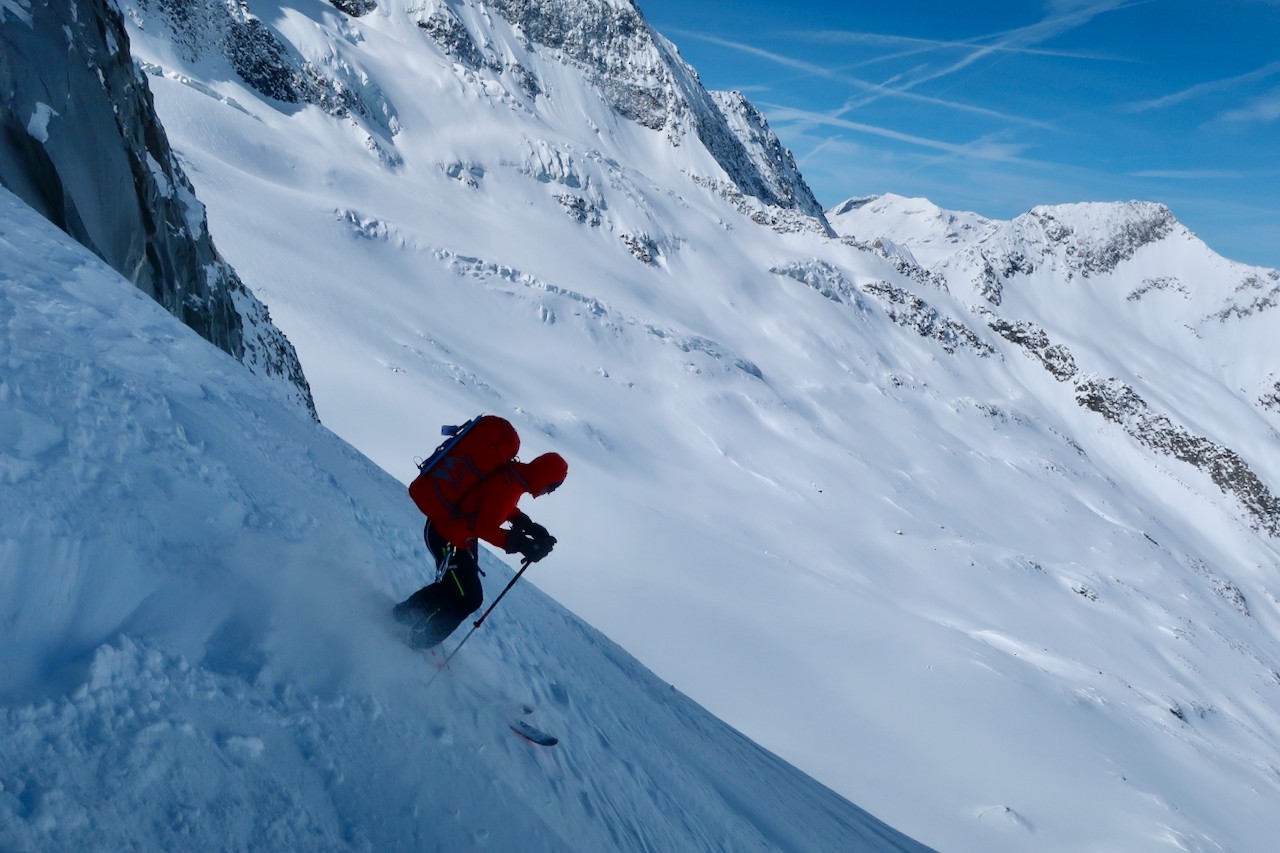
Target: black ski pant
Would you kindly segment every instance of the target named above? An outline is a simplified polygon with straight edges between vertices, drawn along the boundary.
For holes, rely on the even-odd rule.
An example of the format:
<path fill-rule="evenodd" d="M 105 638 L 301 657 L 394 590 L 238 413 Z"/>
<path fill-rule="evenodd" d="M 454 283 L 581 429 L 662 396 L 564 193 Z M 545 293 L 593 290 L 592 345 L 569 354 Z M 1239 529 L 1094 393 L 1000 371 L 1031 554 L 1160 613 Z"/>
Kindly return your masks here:
<path fill-rule="evenodd" d="M 394 607 L 393 612 L 397 621 L 411 626 L 413 632 L 411 643 L 418 648 L 431 648 L 441 643 L 471 614 L 479 609 L 483 601 L 483 589 L 478 561 L 478 547 L 473 543 L 470 548 L 460 549 L 451 545 L 435 531 L 428 519 L 424 531 L 424 538 L 428 551 L 436 563 L 439 580 L 422 588 Z"/>

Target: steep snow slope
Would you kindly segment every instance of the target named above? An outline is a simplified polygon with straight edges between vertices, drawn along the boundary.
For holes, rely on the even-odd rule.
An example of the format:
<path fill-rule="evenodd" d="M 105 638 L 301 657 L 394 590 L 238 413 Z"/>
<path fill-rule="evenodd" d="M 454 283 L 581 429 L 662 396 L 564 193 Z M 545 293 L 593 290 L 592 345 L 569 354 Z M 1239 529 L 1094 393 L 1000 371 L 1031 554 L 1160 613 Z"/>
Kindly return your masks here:
<path fill-rule="evenodd" d="M 390 2 L 355 20 L 320 2 L 248 5 L 294 55 L 379 108 L 338 112 L 264 96 L 216 56 L 187 56 L 164 22 L 135 7 L 132 34 L 152 72 L 159 108 L 210 212 L 212 230 L 245 279 L 255 282 L 304 358 L 323 421 L 402 479 L 434 442 L 435 425 L 487 410 L 510 416 L 534 443 L 570 457 L 570 485 L 528 509 L 561 539 L 533 580 L 715 713 L 910 835 L 947 850 L 1264 849 L 1280 828 L 1272 803 L 1280 792 L 1280 582 L 1275 539 L 1266 530 L 1277 418 L 1260 354 L 1277 333 L 1274 311 L 1231 312 L 1201 340 L 1166 326 L 1165 289 L 1129 301 L 1152 263 L 1176 260 L 1176 229 L 1149 243 L 1126 231 L 1129 215 L 1078 230 L 1030 273 L 1018 261 L 938 272 L 882 245 L 865 252 L 743 194 L 706 148 L 625 117 L 571 52 L 543 44 L 482 3 L 444 2 L 458 28 L 421 26 L 420 7 Z M 1214 305 L 1249 293 L 1213 276 L 1200 284 Z M 1224 262 L 1210 253 L 1181 261 L 1210 273 Z M 1070 265 L 1090 245 L 1088 276 Z"/>
<path fill-rule="evenodd" d="M 972 214 L 941 210 L 926 200 L 886 196 L 850 200 L 832 210 L 829 218 L 848 243 L 868 247 L 910 273 L 913 265 L 918 279 L 949 287 L 978 303 L 971 308 L 990 328 L 1021 347 L 1059 381 L 1075 391 L 1073 400 L 1121 427 L 1154 454 L 1159 465 L 1168 457 L 1204 472 L 1223 493 L 1236 499 L 1249 522 L 1274 537 L 1280 534 L 1280 500 L 1269 485 L 1280 481 L 1280 469 L 1268 449 L 1277 437 L 1273 413 L 1280 412 L 1278 374 L 1263 356 L 1274 337 L 1280 305 L 1280 273 L 1224 260 L 1181 225 L 1165 206 L 1138 202 L 1041 206 L 1010 222 L 987 221 Z"/>
<path fill-rule="evenodd" d="M 414 543 L 417 521 L 400 485 L 210 346 L 4 190 L 0 192 L 0 623 L 6 627 L 0 667 L 0 848 L 13 851 L 106 849 L 435 850 L 924 850 L 724 726 L 528 584 L 516 588 L 447 673 L 426 689 L 433 669 L 392 635 L 385 614 L 393 592 L 421 581 L 425 556 Z M 506 729 L 522 702 L 536 707 L 532 719 L 564 738 L 551 752 L 529 745 Z M 486 556 L 489 587 L 504 582 L 510 572 Z"/>
<path fill-rule="evenodd" d="M 1280 324 L 1280 272 L 1233 263 L 1215 254 L 1160 205 L 1130 202 L 1039 207 L 1007 224 L 937 267 L 956 289 L 968 290 L 1005 319 L 1001 333 L 1011 338 L 1041 337 L 1031 348 L 1041 359 L 1049 348 L 1057 350 L 1057 366 L 1046 363 L 1057 379 L 1074 387 L 1077 402 L 1100 413 L 1156 453 L 1157 463 L 1178 477 L 1185 476 L 1169 457 L 1197 469 L 1242 507 L 1247 523 L 1280 538 L 1280 465 L 1271 451 L 1277 438 L 1277 409 L 1267 398 L 1276 391 L 1277 370 L 1267 357 Z"/>

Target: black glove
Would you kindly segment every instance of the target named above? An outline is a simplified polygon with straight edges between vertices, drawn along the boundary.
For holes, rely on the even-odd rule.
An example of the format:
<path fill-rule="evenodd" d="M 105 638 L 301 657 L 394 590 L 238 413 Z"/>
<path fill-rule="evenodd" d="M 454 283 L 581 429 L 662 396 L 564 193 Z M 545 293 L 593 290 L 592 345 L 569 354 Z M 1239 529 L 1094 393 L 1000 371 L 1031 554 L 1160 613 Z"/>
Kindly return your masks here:
<path fill-rule="evenodd" d="M 543 539 L 550 538 L 553 544 L 556 540 L 549 533 L 545 527 L 531 520 L 529 516 L 521 513 L 511 520 L 511 532 L 526 535 L 534 539 Z"/>
<path fill-rule="evenodd" d="M 546 531 L 542 526 L 535 523 L 529 522 L 531 529 L 527 528 L 513 529 L 509 531 L 506 544 L 504 550 L 509 554 L 519 553 L 531 563 L 539 561 L 547 556 L 552 550 L 557 540 Z"/>
<path fill-rule="evenodd" d="M 538 530 L 532 538 L 532 547 L 525 552 L 525 556 L 531 563 L 539 561 L 549 555 L 557 542 L 556 538 L 552 536 L 540 525 L 535 525 Z"/>

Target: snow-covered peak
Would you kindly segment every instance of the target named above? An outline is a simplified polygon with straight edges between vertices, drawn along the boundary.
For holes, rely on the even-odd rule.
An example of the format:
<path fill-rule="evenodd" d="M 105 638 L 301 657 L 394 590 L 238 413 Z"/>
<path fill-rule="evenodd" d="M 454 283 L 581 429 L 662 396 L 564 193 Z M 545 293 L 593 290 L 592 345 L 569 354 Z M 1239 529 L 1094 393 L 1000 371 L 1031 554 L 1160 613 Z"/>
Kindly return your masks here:
<path fill-rule="evenodd" d="M 997 223 L 975 213 L 946 210 L 923 198 L 910 198 L 890 193 L 881 195 L 854 197 L 828 210 L 827 217 L 836 234 L 858 243 L 870 245 L 883 238 L 908 249 L 922 265 L 929 267 L 987 236 L 997 227 Z"/>
<path fill-rule="evenodd" d="M 629 0 L 429 0 L 419 3 L 386 2 L 374 10 L 337 5 L 344 12 L 365 12 L 357 21 L 400 31 L 398 40 L 428 38 L 478 94 L 498 106 L 535 112 L 554 122 L 566 113 L 575 124 L 597 109 L 571 109 L 580 94 L 556 81 L 563 68 L 578 73 L 615 116 L 664 136 L 670 146 L 698 148 L 702 156 L 684 157 L 686 172 L 716 184 L 721 181 L 764 204 L 812 217 L 825 229 L 822 211 L 793 161 L 756 110 L 739 97 L 726 102 L 729 111 L 723 111 L 673 45 L 651 29 L 638 7 Z M 332 21 L 329 32 L 280 27 L 269 6 L 251 2 L 232 4 L 203 0 L 177 7 L 154 0 L 131 0 L 126 4 L 139 28 L 166 36 L 167 47 L 151 53 L 162 69 L 176 62 L 203 64 L 205 75 L 235 76 L 259 93 L 290 104 L 312 104 L 339 118 L 348 118 L 369 133 L 365 144 L 390 166 L 400 163 L 394 140 L 401 127 L 397 105 L 376 82 L 369 66 L 344 44 L 364 38 L 355 22 Z"/>
<path fill-rule="evenodd" d="M 1103 234 L 1114 233 L 1146 224 L 1156 231 L 1169 229 L 1176 222 L 1170 209 L 1164 204 L 1135 200 L 1110 202 L 1086 202 L 1045 205 L 1037 205 L 1021 218 L 1033 218 L 1040 222 L 1057 221 L 1079 233 Z"/>
<path fill-rule="evenodd" d="M 772 200 L 779 207 L 797 210 L 821 221 L 825 218 L 821 207 L 805 182 L 790 150 L 784 148 L 769 126 L 766 119 L 742 93 L 734 92 L 711 92 L 735 138 L 742 141 L 756 173 L 769 185 L 769 192 L 756 195 L 766 202 Z M 746 170 L 739 168 L 733 171 L 741 172 Z"/>
<path fill-rule="evenodd" d="M 1164 204 L 1132 201 L 1038 206 L 1009 222 L 996 223 L 984 238 L 947 259 L 944 270 L 956 285 L 973 288 L 986 300 L 998 306 L 1010 288 L 1020 287 L 1041 302 L 1052 293 L 1060 294 L 1052 300 L 1064 309 L 1060 301 L 1082 292 L 1106 294 L 1118 304 L 1143 302 L 1142 310 L 1150 312 L 1152 304 L 1165 306 L 1161 316 L 1170 326 L 1196 328 L 1215 315 L 1243 314 L 1266 309 L 1279 295 L 1276 271 L 1235 263 L 1221 257 L 1181 224 Z M 1162 292 L 1169 295 L 1145 302 L 1144 297 Z"/>
<path fill-rule="evenodd" d="M 651 130 L 662 130 L 673 144 L 701 144 L 710 153 L 737 190 L 768 205 L 795 210 L 822 221 L 822 210 L 797 168 L 791 153 L 782 147 L 764 119 L 740 94 L 714 95 L 704 88 L 696 72 L 680 56 L 677 48 L 650 27 L 638 6 L 630 0 L 485 0 L 488 5 L 514 25 L 522 36 L 580 68 L 616 113 Z"/>
<path fill-rule="evenodd" d="M 1048 258 L 1055 257 L 1063 263 L 1067 273 L 1074 272 L 1086 277 L 1113 272 L 1120 263 L 1132 259 L 1141 249 L 1168 238 L 1187 239 L 1190 235 L 1176 220 L 1166 206 L 1147 202 L 1130 201 L 1113 203 L 1084 203 L 1036 207 L 1009 223 L 1000 239 L 991 241 L 1022 245 L 1030 254 Z"/>

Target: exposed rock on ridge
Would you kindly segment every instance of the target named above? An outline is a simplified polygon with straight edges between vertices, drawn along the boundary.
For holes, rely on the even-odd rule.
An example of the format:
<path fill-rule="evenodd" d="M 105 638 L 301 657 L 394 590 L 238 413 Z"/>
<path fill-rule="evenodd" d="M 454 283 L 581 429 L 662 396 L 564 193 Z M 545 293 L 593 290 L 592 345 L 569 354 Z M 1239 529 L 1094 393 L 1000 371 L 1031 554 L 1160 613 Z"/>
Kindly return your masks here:
<path fill-rule="evenodd" d="M 477 44 L 463 23 L 448 6 L 442 3 L 435 7 L 428 6 L 414 12 L 414 16 L 418 26 L 426 32 L 444 52 L 468 68 L 474 70 L 486 66 L 496 70 L 501 69 L 501 64 L 489 59 Z"/>
<path fill-rule="evenodd" d="M 333 6 L 353 17 L 360 17 L 374 10 L 377 6 L 377 0 L 331 0 Z"/>
<path fill-rule="evenodd" d="M 489 4 L 534 43 L 561 52 L 565 59 L 580 67 L 614 110 L 623 116 L 653 130 L 665 130 L 676 145 L 690 127 L 741 192 L 778 208 L 794 209 L 819 221 L 823 229 L 829 231 L 823 210 L 804 181 L 789 152 L 784 150 L 762 117 L 739 93 L 712 95 L 702 85 L 695 71 L 680 58 L 676 48 L 651 29 L 636 6 L 629 0 L 490 0 Z"/>
<path fill-rule="evenodd" d="M 770 195 L 753 194 L 767 201 L 771 196 L 777 206 L 802 212 L 822 222 L 831 233 L 822 210 L 803 178 L 791 152 L 783 147 L 764 117 L 746 97 L 739 92 L 718 92 L 712 91 L 711 95 L 736 139 L 740 140 L 751 163 L 736 163 L 734 168 L 725 167 L 732 174 L 749 173 L 752 167 L 769 186 Z M 716 157 L 722 163 L 737 151 L 731 146 L 725 152 L 724 158 Z M 705 136 L 703 141 L 712 147 Z"/>
<path fill-rule="evenodd" d="M 1021 321 L 1011 322 L 987 312 L 986 316 L 989 326 L 1007 340 L 1026 349 L 1028 353 L 1037 358 L 1049 373 L 1060 382 L 1068 380 L 1076 376 L 1078 369 L 1074 358 L 1068 348 L 1061 344 L 1053 344 L 1044 329 L 1029 321 Z"/>
<path fill-rule="evenodd" d="M 1165 239 L 1181 227 L 1168 208 L 1163 205 L 1141 202 L 1097 203 L 1037 207 L 1007 223 L 999 225 L 981 239 L 959 248 L 953 257 L 943 262 L 952 275 L 967 277 L 976 291 L 991 305 L 998 306 L 1003 302 L 1005 286 L 1015 277 L 1033 275 L 1038 269 L 1048 268 L 1069 281 L 1076 276 L 1087 279 L 1114 272 L 1120 264 L 1131 259 L 1143 248 Z"/>
<path fill-rule="evenodd" d="M 1238 499 L 1255 524 L 1273 537 L 1280 537 L 1280 501 L 1238 453 L 1206 438 L 1192 433 L 1166 416 L 1154 412 L 1133 388 L 1117 379 L 1102 380 L 1087 379 L 1076 387 L 1077 401 L 1083 406 L 1122 426 L 1126 432 L 1151 449 L 1192 465 L 1207 474 L 1223 492 Z"/>
<path fill-rule="evenodd" d="M 204 209 L 174 156 L 159 120 L 144 76 L 134 67 L 121 14 L 104 0 L 85 0 L 73 4 L 30 2 L 28 22 L 0 11 L 0 183 L 105 261 L 202 336 L 258 373 L 281 380 L 289 394 L 315 414 L 309 388 L 293 347 L 270 320 L 267 311 L 220 256 L 209 237 Z"/>
<path fill-rule="evenodd" d="M 170 29 L 172 43 L 188 62 L 212 55 L 224 57 L 234 72 L 247 84 L 264 96 L 288 104 L 312 104 L 337 117 L 358 117 L 382 136 L 391 137 L 400 129 L 394 108 L 360 69 L 353 68 L 332 54 L 314 62 L 305 57 L 250 11 L 244 0 L 121 0 L 127 11 L 135 10 L 139 18 L 162 22 Z M 363 6 L 352 4 L 350 9 L 338 7 L 349 14 Z"/>
<path fill-rule="evenodd" d="M 962 322 L 950 317 L 943 316 L 939 311 L 917 295 L 887 282 L 873 282 L 862 286 L 864 292 L 879 299 L 889 317 L 901 326 L 913 330 L 922 337 L 935 340 L 940 343 L 946 352 L 953 355 L 960 347 L 971 350 L 981 357 L 989 357 L 995 354 L 995 350 Z"/>
<path fill-rule="evenodd" d="M 1042 328 L 1028 321 L 1010 322 L 985 311 L 989 325 L 1009 341 L 1022 347 L 1061 383 L 1075 378 L 1075 399 L 1078 404 L 1123 427 L 1128 434 L 1153 451 L 1191 465 L 1205 473 L 1224 493 L 1238 500 L 1255 526 L 1275 537 L 1280 537 L 1280 502 L 1249 464 L 1234 450 L 1190 431 L 1166 415 L 1154 412 L 1133 387 L 1117 378 L 1104 379 L 1081 375 L 1069 349 L 1061 344 L 1054 344 Z"/>
<path fill-rule="evenodd" d="M 1141 202 L 1097 205 L 1038 206 L 1012 223 L 1024 242 L 1031 247 L 1044 247 L 1046 254 L 1060 254 L 1065 259 L 1068 277 L 1073 273 L 1088 277 L 1111 272 L 1123 261 L 1133 258 L 1137 251 L 1168 236 L 1177 224 L 1170 210 L 1163 205 Z M 1107 224 L 1094 235 L 1079 232 L 1064 214 L 1082 211 L 1085 218 L 1104 218 Z"/>

